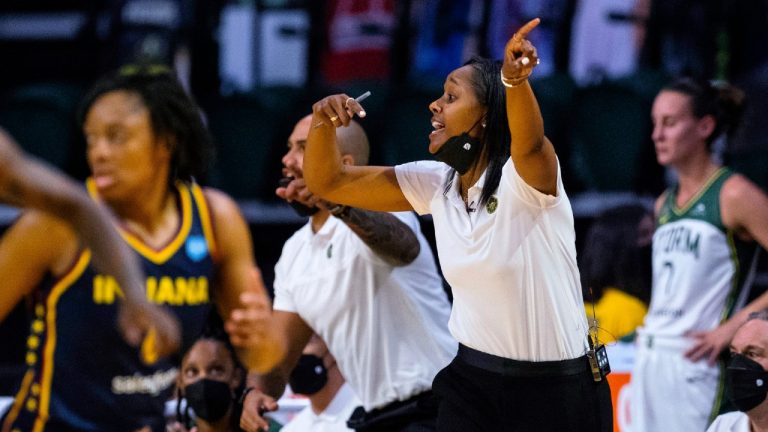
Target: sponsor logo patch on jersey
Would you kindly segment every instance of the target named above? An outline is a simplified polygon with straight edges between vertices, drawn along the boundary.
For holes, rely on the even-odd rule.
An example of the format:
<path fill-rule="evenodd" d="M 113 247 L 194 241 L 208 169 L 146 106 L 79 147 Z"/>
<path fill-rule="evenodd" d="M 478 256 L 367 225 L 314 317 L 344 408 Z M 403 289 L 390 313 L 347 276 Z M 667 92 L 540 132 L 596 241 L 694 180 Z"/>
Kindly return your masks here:
<path fill-rule="evenodd" d="M 193 235 L 188 238 L 185 244 L 186 253 L 189 258 L 196 262 L 200 261 L 206 257 L 208 253 L 207 243 L 204 237 L 199 235 Z"/>
<path fill-rule="evenodd" d="M 705 214 L 706 210 L 706 206 L 702 203 L 698 203 L 693 209 L 691 213 L 693 215 L 698 216 L 702 216 Z"/>

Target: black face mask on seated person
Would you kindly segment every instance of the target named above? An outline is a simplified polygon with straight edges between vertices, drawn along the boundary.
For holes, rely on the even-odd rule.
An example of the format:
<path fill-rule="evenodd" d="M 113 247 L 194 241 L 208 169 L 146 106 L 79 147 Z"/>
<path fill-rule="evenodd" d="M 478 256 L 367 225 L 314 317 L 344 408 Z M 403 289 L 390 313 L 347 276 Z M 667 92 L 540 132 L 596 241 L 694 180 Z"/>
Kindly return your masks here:
<path fill-rule="evenodd" d="M 291 201 L 287 203 L 296 211 L 299 216 L 304 217 L 308 217 L 313 215 L 319 211 L 319 208 L 315 207 L 310 207 L 303 204 L 297 201 Z M 285 187 L 295 178 L 291 177 L 285 177 L 279 180 L 279 187 Z"/>
<path fill-rule="evenodd" d="M 726 384 L 733 402 L 737 409 L 743 412 L 746 412 L 756 407 L 766 400 L 768 393 L 768 371 L 764 370 L 760 364 L 749 358 L 740 354 L 734 354 L 726 369 Z"/>
<path fill-rule="evenodd" d="M 476 159 L 481 149 L 481 143 L 479 139 L 470 136 L 469 134 L 477 125 L 482 119 L 482 117 L 475 122 L 471 128 L 459 135 L 450 137 L 438 150 L 434 155 L 436 159 L 447 164 L 456 170 L 461 175 L 465 174 Z"/>
<path fill-rule="evenodd" d="M 184 397 L 187 401 L 188 405 L 194 412 L 195 416 L 209 422 L 214 422 L 225 416 L 231 407 L 233 400 L 233 393 L 228 383 L 209 379 L 201 379 L 193 383 L 187 385 L 184 389 Z"/>
<path fill-rule="evenodd" d="M 299 394 L 309 396 L 319 392 L 326 384 L 328 379 L 327 370 L 323 363 L 323 359 L 315 355 L 307 354 L 302 354 L 296 366 L 290 375 L 289 384 L 293 392 Z"/>

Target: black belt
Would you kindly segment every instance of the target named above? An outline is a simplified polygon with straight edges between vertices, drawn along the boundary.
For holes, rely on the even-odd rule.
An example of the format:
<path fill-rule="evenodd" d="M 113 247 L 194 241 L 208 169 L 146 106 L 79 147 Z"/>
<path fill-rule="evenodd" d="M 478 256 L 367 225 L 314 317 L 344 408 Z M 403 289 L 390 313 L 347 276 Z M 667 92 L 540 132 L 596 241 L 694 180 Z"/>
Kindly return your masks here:
<path fill-rule="evenodd" d="M 537 362 L 514 360 L 482 352 L 459 344 L 457 358 L 469 365 L 506 376 L 515 377 L 543 377 L 575 375 L 589 371 L 589 364 L 586 355 L 578 358 L 559 361 L 537 361 Z"/>
<path fill-rule="evenodd" d="M 416 420 L 423 418 L 436 418 L 437 405 L 431 390 L 427 390 L 402 401 L 395 401 L 377 409 L 366 412 L 362 406 L 356 408 L 347 422 L 348 427 L 359 431 L 372 430 L 380 430 L 377 428 L 385 428 L 381 430 L 392 430 L 392 428 L 388 429 L 385 426 L 391 426 L 405 424 L 409 421 Z"/>

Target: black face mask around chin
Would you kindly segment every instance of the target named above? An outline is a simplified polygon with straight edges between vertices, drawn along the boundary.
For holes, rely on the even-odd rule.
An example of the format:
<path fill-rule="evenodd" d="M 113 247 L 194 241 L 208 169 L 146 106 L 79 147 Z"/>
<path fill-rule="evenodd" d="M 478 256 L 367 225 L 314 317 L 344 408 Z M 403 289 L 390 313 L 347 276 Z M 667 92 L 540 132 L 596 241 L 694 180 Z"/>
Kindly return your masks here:
<path fill-rule="evenodd" d="M 467 131 L 461 134 L 461 135 L 450 137 L 434 155 L 436 159 L 447 164 L 456 170 L 461 175 L 465 174 L 475 160 L 481 147 L 479 140 L 470 136 Z"/>
<path fill-rule="evenodd" d="M 470 136 L 469 134 L 477 125 L 482 120 L 482 116 L 473 124 L 471 128 L 459 135 L 450 137 L 438 150 L 434 155 L 436 159 L 449 165 L 462 175 L 466 173 L 475 161 L 481 149 L 481 143 L 479 139 Z"/>
<path fill-rule="evenodd" d="M 325 368 L 322 358 L 315 355 L 303 354 L 290 375 L 289 384 L 293 392 L 299 394 L 309 396 L 319 392 L 326 384 L 328 379 L 326 366 Z"/>
<path fill-rule="evenodd" d="M 309 217 L 313 215 L 319 211 L 319 208 L 315 207 L 310 207 L 303 204 L 297 201 L 290 201 L 288 203 L 300 217 Z M 291 177 L 285 177 L 279 180 L 279 187 L 285 187 L 295 178 Z"/>
<path fill-rule="evenodd" d="M 734 354 L 726 369 L 726 384 L 732 400 L 737 409 L 743 412 L 746 412 L 756 407 L 766 400 L 768 393 L 768 371 L 764 370 L 760 364 L 745 356 L 740 354 Z"/>
<path fill-rule="evenodd" d="M 196 417 L 209 422 L 214 422 L 220 419 L 226 415 L 233 401 L 233 393 L 228 383 L 209 379 L 201 379 L 186 386 L 183 391 L 184 397 L 187 401 L 188 405 L 194 412 Z"/>

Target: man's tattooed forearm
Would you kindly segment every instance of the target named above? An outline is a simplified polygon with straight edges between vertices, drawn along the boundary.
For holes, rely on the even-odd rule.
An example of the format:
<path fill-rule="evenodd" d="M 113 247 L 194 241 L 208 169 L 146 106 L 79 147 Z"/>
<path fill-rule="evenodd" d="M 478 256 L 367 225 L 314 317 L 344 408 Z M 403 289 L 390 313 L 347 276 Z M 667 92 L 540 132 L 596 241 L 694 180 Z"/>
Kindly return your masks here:
<path fill-rule="evenodd" d="M 399 266 L 411 263 L 418 255 L 420 251 L 420 245 L 417 237 L 410 227 L 393 215 L 385 212 L 375 212 L 354 208 L 350 208 L 343 220 L 373 251 L 385 260 L 393 265 Z"/>

